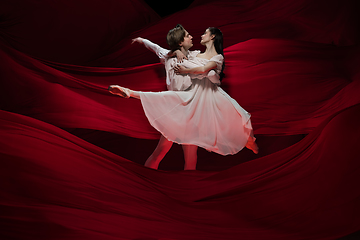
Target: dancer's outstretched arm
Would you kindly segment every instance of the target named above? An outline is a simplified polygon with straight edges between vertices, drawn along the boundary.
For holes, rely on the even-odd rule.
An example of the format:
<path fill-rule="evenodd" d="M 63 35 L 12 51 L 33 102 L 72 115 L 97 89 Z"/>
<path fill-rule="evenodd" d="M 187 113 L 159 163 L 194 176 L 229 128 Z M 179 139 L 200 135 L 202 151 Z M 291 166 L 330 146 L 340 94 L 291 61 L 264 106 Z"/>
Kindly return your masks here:
<path fill-rule="evenodd" d="M 148 49 L 156 54 L 161 60 L 165 60 L 165 58 L 176 56 L 178 62 L 182 62 L 183 60 L 188 58 L 179 50 L 177 50 L 173 52 L 172 51 L 161 47 L 157 44 L 154 43 L 149 40 L 139 37 L 136 38 L 132 39 L 132 44 L 135 42 L 142 44 Z"/>
<path fill-rule="evenodd" d="M 216 69 L 212 69 L 213 65 L 212 63 L 207 65 L 208 66 L 198 66 L 200 65 L 195 66 L 191 64 L 188 64 L 188 62 L 184 61 L 184 63 L 180 65 L 183 67 L 178 66 L 176 66 L 180 64 L 174 64 L 173 68 L 174 68 L 173 72 L 177 75 L 181 74 L 182 75 L 189 75 L 192 79 L 196 78 L 198 79 L 202 79 L 206 77 L 212 82 L 217 85 L 221 85 L 220 76 L 216 71 Z M 191 73 L 184 73 L 188 71 Z M 209 62 L 213 62 L 215 61 L 211 61 Z"/>

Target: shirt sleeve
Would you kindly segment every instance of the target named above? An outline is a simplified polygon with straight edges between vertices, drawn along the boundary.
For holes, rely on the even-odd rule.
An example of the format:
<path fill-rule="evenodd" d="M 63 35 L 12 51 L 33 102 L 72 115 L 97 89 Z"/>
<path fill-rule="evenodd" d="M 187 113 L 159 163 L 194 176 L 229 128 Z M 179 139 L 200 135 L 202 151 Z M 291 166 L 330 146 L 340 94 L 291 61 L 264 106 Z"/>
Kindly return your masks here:
<path fill-rule="evenodd" d="M 163 64 L 166 58 L 167 58 L 170 51 L 170 50 L 163 48 L 156 44 L 146 39 L 143 39 L 143 43 L 147 49 L 154 52 L 160 59 L 162 63 L 163 61 Z"/>
<path fill-rule="evenodd" d="M 174 71 L 174 66 L 178 64 L 176 58 L 170 58 L 165 62 L 166 76 L 166 82 L 168 90 L 177 91 L 184 91 L 189 88 L 192 84 L 192 83 L 191 79 L 189 75 L 185 75 L 177 74 Z"/>

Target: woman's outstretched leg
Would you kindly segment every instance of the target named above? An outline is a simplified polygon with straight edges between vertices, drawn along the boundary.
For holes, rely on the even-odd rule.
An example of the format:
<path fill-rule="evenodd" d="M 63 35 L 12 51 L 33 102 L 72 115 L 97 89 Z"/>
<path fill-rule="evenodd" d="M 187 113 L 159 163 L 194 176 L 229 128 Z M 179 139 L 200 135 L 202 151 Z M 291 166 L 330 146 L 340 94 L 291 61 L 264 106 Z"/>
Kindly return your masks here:
<path fill-rule="evenodd" d="M 149 168 L 158 169 L 159 164 L 166 154 L 170 149 L 173 143 L 173 142 L 169 141 L 163 136 L 162 135 L 157 146 L 153 153 L 151 154 L 147 160 L 144 165 Z M 116 85 L 110 85 L 108 89 L 111 94 L 122 96 L 120 97 L 128 98 L 132 97 L 138 99 L 140 99 L 140 93 L 139 91 L 135 91 Z"/>
<path fill-rule="evenodd" d="M 109 92 L 115 95 L 118 95 L 125 98 L 134 97 L 132 98 L 140 99 L 140 92 L 138 91 L 134 91 L 127 88 L 122 87 L 117 85 L 110 85 L 108 88 Z"/>
<path fill-rule="evenodd" d="M 198 146 L 194 145 L 182 145 L 183 149 L 185 162 L 184 169 L 185 170 L 196 170 L 197 160 L 197 152 Z"/>
<path fill-rule="evenodd" d="M 170 149 L 173 143 L 174 142 L 172 142 L 168 140 L 162 135 L 156 148 L 154 151 L 147 160 L 144 165 L 147 167 L 155 169 L 158 169 L 159 164 L 166 154 Z"/>

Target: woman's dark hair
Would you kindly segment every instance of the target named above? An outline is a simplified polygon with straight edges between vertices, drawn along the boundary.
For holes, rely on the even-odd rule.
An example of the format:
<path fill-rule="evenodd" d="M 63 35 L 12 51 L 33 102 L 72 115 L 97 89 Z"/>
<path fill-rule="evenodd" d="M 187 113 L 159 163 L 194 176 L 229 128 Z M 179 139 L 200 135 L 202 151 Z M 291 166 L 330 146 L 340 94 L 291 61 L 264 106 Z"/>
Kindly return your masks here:
<path fill-rule="evenodd" d="M 213 27 L 209 27 L 208 29 L 210 32 L 210 34 L 215 36 L 213 40 L 214 40 L 214 46 L 217 53 L 222 55 L 224 58 L 223 47 L 223 35 L 220 29 Z M 222 69 L 220 75 L 220 81 L 221 81 L 225 74 L 223 73 L 225 66 L 225 59 L 223 62 Z"/>

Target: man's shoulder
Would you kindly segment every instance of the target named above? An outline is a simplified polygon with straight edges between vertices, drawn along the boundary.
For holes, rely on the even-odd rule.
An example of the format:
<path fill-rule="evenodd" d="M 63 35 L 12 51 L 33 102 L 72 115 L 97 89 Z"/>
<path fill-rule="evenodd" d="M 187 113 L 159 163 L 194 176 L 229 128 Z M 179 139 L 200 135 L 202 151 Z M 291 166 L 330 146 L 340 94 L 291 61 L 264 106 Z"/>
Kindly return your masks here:
<path fill-rule="evenodd" d="M 174 57 L 171 57 L 165 58 L 165 67 L 167 67 L 171 68 L 175 65 L 177 64 L 177 58 L 173 56 Z"/>
<path fill-rule="evenodd" d="M 189 50 L 188 53 L 189 51 L 189 56 L 195 57 L 196 56 L 200 53 L 202 52 L 199 50 L 192 50 L 194 51 Z"/>

